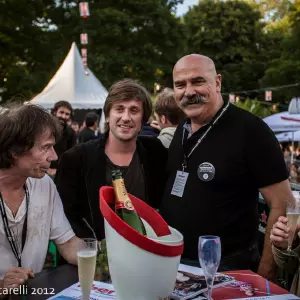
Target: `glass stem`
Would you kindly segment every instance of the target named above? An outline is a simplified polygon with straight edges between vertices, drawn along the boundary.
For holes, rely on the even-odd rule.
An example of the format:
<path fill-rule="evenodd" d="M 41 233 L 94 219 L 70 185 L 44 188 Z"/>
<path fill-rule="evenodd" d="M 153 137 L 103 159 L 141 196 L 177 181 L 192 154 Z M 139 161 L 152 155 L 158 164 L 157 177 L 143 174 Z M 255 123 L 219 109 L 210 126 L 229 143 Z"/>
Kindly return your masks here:
<path fill-rule="evenodd" d="M 212 277 L 207 277 L 206 280 L 208 292 L 207 291 L 208 296 L 208 300 L 212 300 L 212 288 L 214 280 L 214 276 Z"/>
<path fill-rule="evenodd" d="M 208 285 L 208 293 L 207 291 L 208 296 L 208 300 L 212 300 L 212 286 L 210 285 Z"/>

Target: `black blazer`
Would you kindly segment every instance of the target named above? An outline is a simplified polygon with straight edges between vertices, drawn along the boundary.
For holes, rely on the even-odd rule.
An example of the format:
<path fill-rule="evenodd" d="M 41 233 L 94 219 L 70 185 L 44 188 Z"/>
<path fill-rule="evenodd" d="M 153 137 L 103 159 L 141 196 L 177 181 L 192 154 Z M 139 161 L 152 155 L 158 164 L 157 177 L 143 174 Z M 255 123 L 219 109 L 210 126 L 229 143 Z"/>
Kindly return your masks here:
<path fill-rule="evenodd" d="M 79 133 L 78 138 L 78 142 L 80 143 L 84 143 L 88 141 L 93 140 L 98 138 L 95 134 L 95 133 L 92 129 L 88 128 L 85 128 Z"/>
<path fill-rule="evenodd" d="M 85 143 L 77 145 L 64 153 L 60 161 L 55 178 L 55 182 L 63 204 L 65 213 L 76 235 L 81 238 L 86 237 L 92 237 L 92 234 L 81 218 L 85 218 L 93 228 L 99 241 L 105 237 L 104 230 L 104 221 L 99 206 L 99 188 L 106 184 L 106 157 L 104 152 L 106 140 L 105 137 Z M 145 182 L 147 198 L 145 202 L 156 208 L 160 206 L 164 191 L 166 179 L 166 173 L 167 151 L 159 140 L 153 137 L 138 137 L 137 142 L 137 148 L 143 168 L 145 176 Z"/>

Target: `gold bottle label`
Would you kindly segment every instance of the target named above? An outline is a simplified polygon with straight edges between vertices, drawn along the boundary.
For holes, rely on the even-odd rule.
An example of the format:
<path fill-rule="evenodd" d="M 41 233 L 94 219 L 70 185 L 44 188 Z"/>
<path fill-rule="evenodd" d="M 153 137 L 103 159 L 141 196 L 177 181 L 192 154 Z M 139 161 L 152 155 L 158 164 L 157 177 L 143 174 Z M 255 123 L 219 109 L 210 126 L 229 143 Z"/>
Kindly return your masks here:
<path fill-rule="evenodd" d="M 116 198 L 115 201 L 116 202 L 115 209 L 119 209 L 124 208 L 128 210 L 134 210 L 133 204 L 132 203 L 127 193 L 125 185 L 123 179 L 117 179 L 113 181 L 113 185 L 115 193 Z"/>

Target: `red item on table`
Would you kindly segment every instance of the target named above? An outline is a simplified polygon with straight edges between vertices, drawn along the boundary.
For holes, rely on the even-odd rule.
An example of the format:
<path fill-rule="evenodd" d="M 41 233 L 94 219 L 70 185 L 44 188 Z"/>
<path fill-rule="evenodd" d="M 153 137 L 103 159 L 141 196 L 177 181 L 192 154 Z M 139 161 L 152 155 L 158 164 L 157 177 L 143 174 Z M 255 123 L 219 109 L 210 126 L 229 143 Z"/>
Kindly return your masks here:
<path fill-rule="evenodd" d="M 237 270 L 239 271 L 222 272 L 225 274 L 231 276 L 235 278 L 236 282 L 229 284 L 225 286 L 218 287 L 213 289 L 213 299 L 216 300 L 228 299 L 239 298 L 244 298 L 276 295 L 289 294 L 289 292 L 273 283 L 269 281 L 257 274 L 249 270 Z"/>

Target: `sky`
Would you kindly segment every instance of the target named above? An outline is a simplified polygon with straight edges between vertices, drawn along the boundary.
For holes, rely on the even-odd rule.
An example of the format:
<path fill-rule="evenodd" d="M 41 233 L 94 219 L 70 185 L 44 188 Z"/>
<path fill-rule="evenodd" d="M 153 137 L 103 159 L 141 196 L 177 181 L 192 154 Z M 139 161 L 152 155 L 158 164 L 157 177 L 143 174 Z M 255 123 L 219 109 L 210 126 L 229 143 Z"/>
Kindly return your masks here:
<path fill-rule="evenodd" d="M 198 4 L 199 0 L 184 0 L 183 4 L 178 5 L 177 8 L 177 15 L 180 16 L 184 15 L 189 9 L 189 6 L 192 6 Z"/>

